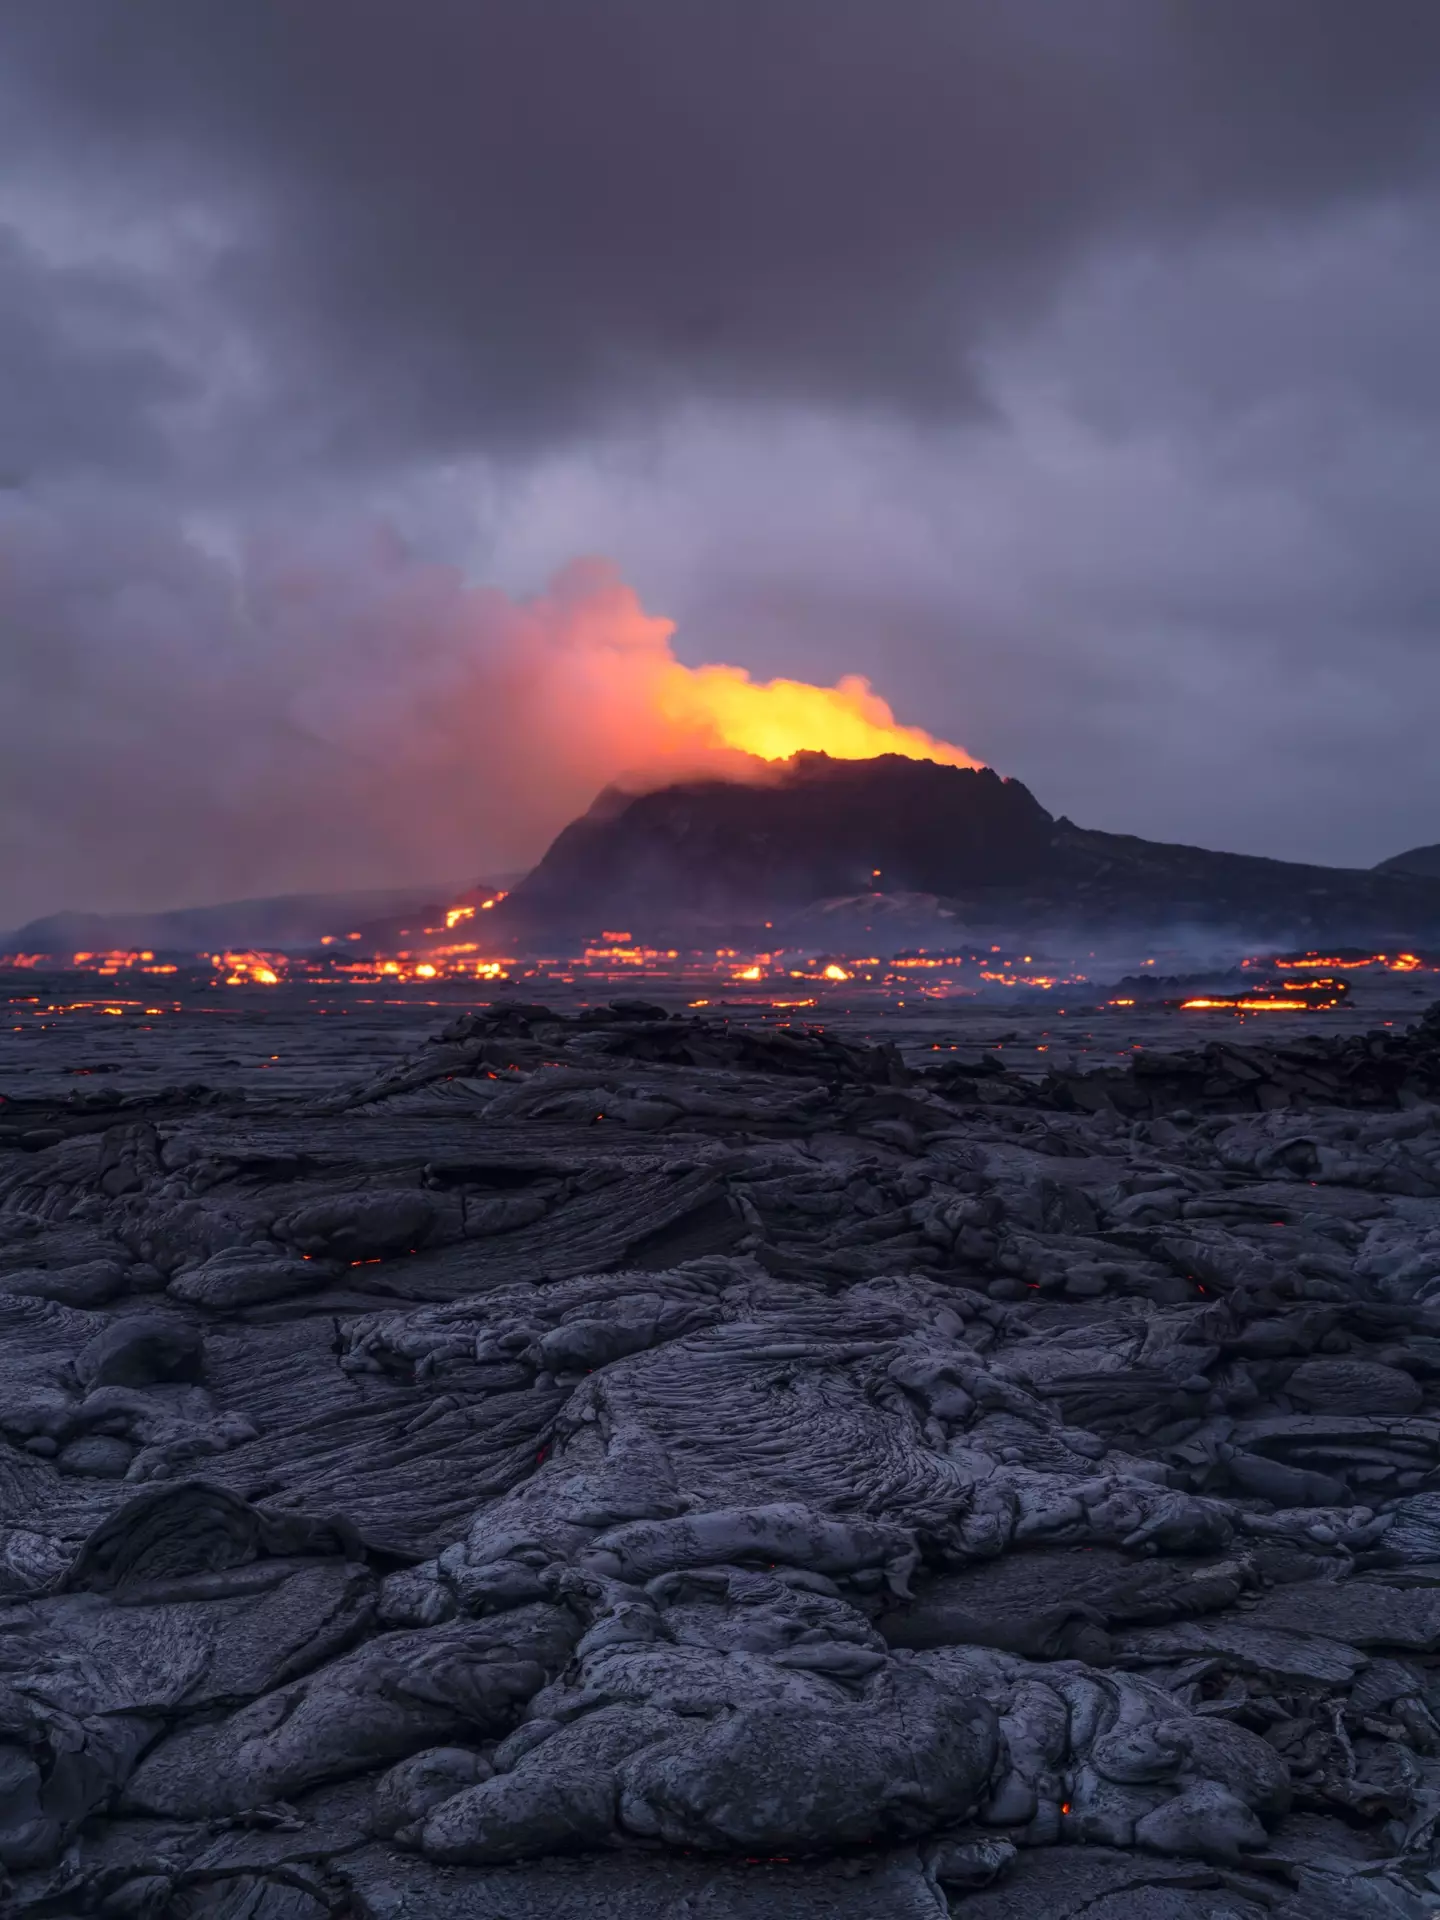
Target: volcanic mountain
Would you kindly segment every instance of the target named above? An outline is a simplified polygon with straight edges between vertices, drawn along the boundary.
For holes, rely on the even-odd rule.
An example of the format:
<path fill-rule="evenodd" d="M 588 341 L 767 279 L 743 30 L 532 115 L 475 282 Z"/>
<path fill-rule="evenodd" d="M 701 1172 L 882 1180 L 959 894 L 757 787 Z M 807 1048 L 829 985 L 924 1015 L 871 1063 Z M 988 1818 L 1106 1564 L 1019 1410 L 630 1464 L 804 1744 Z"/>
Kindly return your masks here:
<path fill-rule="evenodd" d="M 825 905 L 832 926 L 837 905 L 868 921 L 899 896 L 963 922 L 968 931 L 1099 933 L 1184 926 L 1279 938 L 1416 942 L 1440 940 L 1440 879 L 1410 873 L 1308 866 L 1082 829 L 1049 813 L 1022 783 L 995 773 L 888 755 L 869 760 L 839 760 L 807 751 L 747 782 L 702 778 L 635 795 L 611 788 L 562 833 L 506 903 L 505 922 L 518 933 L 613 928 L 676 937 L 688 929 L 773 923 L 790 931 Z"/>

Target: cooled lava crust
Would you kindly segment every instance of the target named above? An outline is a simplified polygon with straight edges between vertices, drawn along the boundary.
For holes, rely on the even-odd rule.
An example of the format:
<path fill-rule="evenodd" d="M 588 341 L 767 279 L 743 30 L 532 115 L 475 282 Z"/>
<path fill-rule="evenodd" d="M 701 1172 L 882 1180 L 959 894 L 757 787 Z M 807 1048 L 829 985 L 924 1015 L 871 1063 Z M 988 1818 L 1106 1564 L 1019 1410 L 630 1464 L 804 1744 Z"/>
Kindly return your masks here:
<path fill-rule="evenodd" d="M 518 1005 L 468 1015 L 408 1060 L 318 1099 L 103 1090 L 0 1107 L 0 1636 L 5 1914 L 232 1920 L 760 1920 L 1079 1920 L 1417 1920 L 1435 1910 L 1440 1734 L 1440 1016 L 1403 1035 L 1143 1057 L 1138 1070 L 1029 1083 L 1002 1071 L 920 1070 L 810 1030 L 758 1031 L 626 1003 L 571 1019 Z"/>

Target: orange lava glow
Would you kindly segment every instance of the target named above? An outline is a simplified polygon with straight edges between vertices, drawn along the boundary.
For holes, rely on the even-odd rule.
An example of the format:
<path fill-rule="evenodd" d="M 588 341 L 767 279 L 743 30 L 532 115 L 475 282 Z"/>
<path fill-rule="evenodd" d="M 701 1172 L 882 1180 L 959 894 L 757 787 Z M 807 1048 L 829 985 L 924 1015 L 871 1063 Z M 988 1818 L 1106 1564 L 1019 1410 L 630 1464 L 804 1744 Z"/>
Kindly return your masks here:
<path fill-rule="evenodd" d="M 1206 1010 L 1213 1009 L 1231 1011 L 1260 1012 L 1282 1011 L 1287 1012 L 1304 1011 L 1318 1003 L 1278 998 L 1207 998 L 1203 997 L 1182 1001 L 1181 1010 Z"/>
<path fill-rule="evenodd" d="M 123 971 L 140 971 L 148 973 L 175 973 L 175 965 L 155 964 L 155 953 L 150 950 L 116 950 L 79 952 L 71 956 L 71 965 L 94 971 L 107 978 Z M 6 956 L 6 964 L 30 964 L 28 956 Z M 43 960 L 47 956 L 34 956 L 35 960 Z"/>
<path fill-rule="evenodd" d="M 245 985 L 256 984 L 268 987 L 278 985 L 287 971 L 288 963 L 285 956 L 252 951 L 237 952 L 228 950 L 222 954 L 209 955 L 212 966 L 223 971 L 226 985 Z"/>
<path fill-rule="evenodd" d="M 801 947 L 664 949 L 647 945 L 629 929 L 605 928 L 566 952 L 548 957 L 507 957 L 477 938 L 446 938 L 446 925 L 464 935 L 478 933 L 484 900 L 476 895 L 435 916 L 441 926 L 399 932 L 406 945 L 376 950 L 359 934 L 332 936 L 308 953 L 226 949 L 157 962 L 148 950 L 0 956 L 0 967 L 23 967 L 33 976 L 42 966 L 94 980 L 97 994 L 157 991 L 142 975 L 165 973 L 179 986 L 279 989 L 308 992 L 319 986 L 440 988 L 445 983 L 465 991 L 488 983 L 533 983 L 526 989 L 541 999 L 545 982 L 633 991 L 641 982 L 689 989 L 689 1005 L 794 1008 L 826 1003 L 811 997 L 828 989 L 851 1008 L 874 996 L 909 995 L 912 1003 L 967 1000 L 996 988 L 1059 996 L 1090 985 L 1083 973 L 1062 974 L 1053 956 L 984 947 L 917 948 L 887 956 Z M 1347 959 L 1289 955 L 1295 971 L 1270 978 L 1252 972 L 1248 991 L 1193 993 L 1187 998 L 1140 1000 L 1129 994 L 1105 1002 L 1109 1009 L 1230 1013 L 1237 1016 L 1329 1010 L 1352 1004 Z M 1396 953 L 1392 958 L 1440 970 L 1440 957 Z M 66 1009 L 49 1003 L 35 1008 L 36 1017 Z M 107 1002 L 74 1003 L 99 1012 Z M 734 996 L 717 1000 L 717 988 Z"/>
<path fill-rule="evenodd" d="M 756 682 L 741 668 L 720 664 L 690 668 L 671 658 L 657 677 L 654 693 L 657 712 L 668 728 L 710 739 L 714 744 L 770 761 L 782 761 L 803 750 L 822 751 L 840 759 L 860 759 L 888 753 L 962 767 L 980 764 L 960 747 L 938 740 L 922 729 L 898 723 L 888 703 L 860 675 L 845 675 L 831 688 L 784 679 Z"/>
<path fill-rule="evenodd" d="M 1246 966 L 1273 966 L 1280 970 L 1349 972 L 1371 967 L 1393 972 L 1437 971 L 1440 965 L 1433 956 L 1425 957 L 1406 951 L 1397 953 L 1354 954 L 1348 957 L 1310 952 L 1303 955 L 1276 956 L 1272 961 L 1253 959 L 1245 961 Z"/>

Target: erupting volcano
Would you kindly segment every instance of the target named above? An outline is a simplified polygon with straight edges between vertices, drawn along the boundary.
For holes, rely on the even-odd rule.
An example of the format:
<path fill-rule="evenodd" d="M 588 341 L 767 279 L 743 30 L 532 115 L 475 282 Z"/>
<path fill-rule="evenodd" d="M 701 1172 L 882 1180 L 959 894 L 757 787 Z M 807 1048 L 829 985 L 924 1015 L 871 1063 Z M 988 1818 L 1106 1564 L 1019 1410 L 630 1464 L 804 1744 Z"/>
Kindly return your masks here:
<path fill-rule="evenodd" d="M 786 922 L 792 935 L 821 915 L 834 933 L 867 931 L 876 911 L 897 903 L 997 937 L 1083 939 L 1087 943 L 1126 928 L 1149 935 L 1181 927 L 1263 936 L 1283 945 L 1297 935 L 1404 943 L 1440 937 L 1440 883 L 1406 874 L 1312 867 L 1083 829 L 1048 812 L 1023 784 L 987 769 L 892 753 L 861 760 L 802 751 L 777 767 L 751 761 L 747 778 L 692 778 L 636 794 L 612 787 L 558 837 L 537 867 L 508 897 L 503 924 L 514 929 L 623 924 L 644 927 L 654 938 L 682 938 L 685 926 Z"/>
<path fill-rule="evenodd" d="M 411 643 L 391 699 L 358 715 L 344 767 L 379 766 L 347 830 L 384 849 L 420 848 L 415 871 L 488 872 L 484 888 L 410 886 L 393 894 L 297 896 L 166 914 L 54 915 L 21 927 L 3 944 L 26 959 L 153 951 L 166 963 L 204 951 L 227 983 L 278 977 L 276 950 L 356 948 L 346 964 L 425 981 L 455 967 L 488 979 L 574 935 L 575 946 L 747 944 L 757 952 L 782 937 L 856 955 L 967 935 L 1020 950 L 1038 939 L 1077 954 L 1120 932 L 1160 944 L 1171 931 L 1211 929 L 1237 948 L 1338 950 L 1334 942 L 1397 955 L 1440 942 L 1440 881 L 1392 863 L 1371 873 L 1302 866 L 1081 829 L 957 745 L 901 720 L 864 677 L 847 673 L 827 687 L 782 677 L 761 682 L 733 663 L 686 664 L 675 652 L 676 623 L 650 612 L 610 564 L 595 559 L 565 567 L 542 594 L 518 601 L 440 570 L 416 585 L 401 565 L 393 624 Z M 340 807 L 352 796 L 342 782 L 323 804 Z"/>
<path fill-rule="evenodd" d="M 966 749 L 897 720 L 889 703 L 860 674 L 844 674 L 830 687 L 785 678 L 758 680 L 740 666 L 714 662 L 690 667 L 675 653 L 676 622 L 647 611 L 633 589 L 603 560 L 585 560 L 563 568 L 542 596 L 516 604 L 471 589 L 465 597 L 464 619 L 482 646 L 456 690 L 458 710 L 468 715 L 483 703 L 482 723 L 498 707 L 528 746 L 519 784 L 532 793 L 537 770 L 548 778 L 548 804 L 583 780 L 587 793 L 617 779 L 632 790 L 702 771 L 739 781 L 762 773 L 756 763 L 787 761 L 800 752 L 821 752 L 848 761 L 889 754 L 967 769 L 981 765 Z"/>

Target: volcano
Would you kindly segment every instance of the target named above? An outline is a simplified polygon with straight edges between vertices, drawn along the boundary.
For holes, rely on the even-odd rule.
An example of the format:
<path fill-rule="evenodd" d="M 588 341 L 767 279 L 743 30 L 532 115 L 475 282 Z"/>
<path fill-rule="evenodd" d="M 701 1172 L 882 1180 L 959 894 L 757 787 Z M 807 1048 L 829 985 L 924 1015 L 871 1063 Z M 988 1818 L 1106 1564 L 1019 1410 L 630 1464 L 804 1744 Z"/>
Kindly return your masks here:
<path fill-rule="evenodd" d="M 606 789 L 587 813 L 564 830 L 512 898 L 526 910 L 549 914 L 604 909 L 687 911 L 727 918 L 756 908 L 800 905 L 818 898 L 891 888 L 939 894 L 1039 877 L 1053 866 L 1053 819 L 1022 784 L 985 769 L 963 769 L 891 755 L 857 762 L 806 752 L 754 783 L 709 779 L 682 783 L 636 796 Z"/>
<path fill-rule="evenodd" d="M 578 931 L 603 925 L 677 936 L 688 930 L 773 922 L 792 928 L 808 913 L 823 910 L 833 928 L 837 906 L 857 920 L 917 899 L 974 929 L 1089 935 L 1180 926 L 1257 936 L 1420 942 L 1440 939 L 1440 878 L 1413 872 L 1312 866 L 1084 829 L 1049 813 L 1024 784 L 984 768 L 965 768 L 892 755 L 854 761 L 806 751 L 777 766 L 759 765 L 754 781 L 700 778 L 637 794 L 611 788 L 563 832 L 506 903 L 506 920 L 515 930 Z"/>

